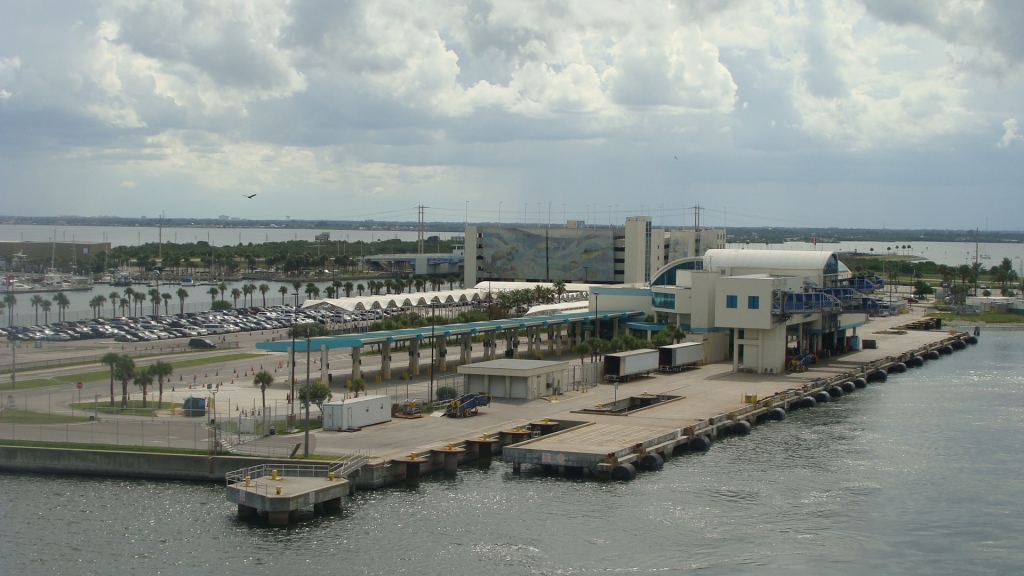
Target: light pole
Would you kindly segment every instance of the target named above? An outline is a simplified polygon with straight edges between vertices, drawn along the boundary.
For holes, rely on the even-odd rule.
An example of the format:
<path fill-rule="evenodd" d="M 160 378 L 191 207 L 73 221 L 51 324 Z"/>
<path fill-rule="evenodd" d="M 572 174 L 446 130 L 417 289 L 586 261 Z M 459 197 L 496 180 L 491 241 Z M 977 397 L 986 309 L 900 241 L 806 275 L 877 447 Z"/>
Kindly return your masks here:
<path fill-rule="evenodd" d="M 430 380 L 428 394 L 428 403 L 433 404 L 434 369 L 435 361 L 435 349 L 436 345 L 435 334 L 435 322 L 434 303 L 432 299 L 430 304 L 431 310 L 431 355 L 430 376 Z"/>
<path fill-rule="evenodd" d="M 310 331 L 307 325 L 306 334 L 307 358 L 307 370 L 305 386 L 306 404 L 305 408 L 306 414 L 306 423 L 304 437 L 304 456 L 308 459 L 309 451 L 310 405 L 311 401 L 309 385 L 310 383 Z"/>
<path fill-rule="evenodd" d="M 502 201 L 499 201 L 498 212 L 498 226 L 501 227 L 501 209 Z"/>

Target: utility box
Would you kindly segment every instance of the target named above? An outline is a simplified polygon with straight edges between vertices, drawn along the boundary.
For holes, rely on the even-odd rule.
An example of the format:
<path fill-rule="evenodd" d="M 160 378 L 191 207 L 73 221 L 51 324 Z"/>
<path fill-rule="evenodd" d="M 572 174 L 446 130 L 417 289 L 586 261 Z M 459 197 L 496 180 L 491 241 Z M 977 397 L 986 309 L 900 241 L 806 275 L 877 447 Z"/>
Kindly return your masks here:
<path fill-rule="evenodd" d="M 680 371 L 683 367 L 690 366 L 696 366 L 702 364 L 704 359 L 703 343 L 699 342 L 686 342 L 663 346 L 658 349 L 659 357 L 659 370 L 664 371 Z"/>
<path fill-rule="evenodd" d="M 348 399 L 342 402 L 331 402 L 323 404 L 323 430 L 328 431 L 357 429 L 391 420 L 391 396 L 377 395 Z"/>
<path fill-rule="evenodd" d="M 630 377 L 640 374 L 647 374 L 658 369 L 659 350 L 645 349 L 618 353 L 606 354 L 604 362 L 604 375 L 608 380 L 626 382 Z"/>

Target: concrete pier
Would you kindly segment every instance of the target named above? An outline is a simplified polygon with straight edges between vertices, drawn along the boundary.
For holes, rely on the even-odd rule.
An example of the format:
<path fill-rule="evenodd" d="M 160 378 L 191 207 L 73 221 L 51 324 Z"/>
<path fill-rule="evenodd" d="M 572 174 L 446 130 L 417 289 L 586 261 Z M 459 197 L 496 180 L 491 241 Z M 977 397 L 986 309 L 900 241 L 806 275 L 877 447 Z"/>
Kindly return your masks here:
<path fill-rule="evenodd" d="M 228 483 L 226 492 L 227 500 L 238 504 L 239 518 L 253 518 L 262 512 L 267 513 L 269 522 L 272 526 L 282 526 L 294 521 L 300 509 L 310 507 L 321 513 L 334 512 L 341 509 L 341 498 L 349 493 L 349 481 L 343 478 L 331 477 L 304 477 L 275 475 L 275 469 L 269 474 Z"/>

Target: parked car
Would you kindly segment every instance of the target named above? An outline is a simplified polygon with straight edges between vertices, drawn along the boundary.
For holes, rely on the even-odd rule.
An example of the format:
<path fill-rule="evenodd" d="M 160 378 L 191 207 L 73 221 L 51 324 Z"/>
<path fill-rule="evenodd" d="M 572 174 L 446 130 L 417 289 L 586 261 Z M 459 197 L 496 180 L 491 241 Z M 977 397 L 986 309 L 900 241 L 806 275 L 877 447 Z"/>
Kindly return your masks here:
<path fill-rule="evenodd" d="M 214 343 L 208 339 L 204 338 L 191 338 L 188 345 L 190 348 L 203 349 L 210 349 L 217 348 L 217 344 Z"/>

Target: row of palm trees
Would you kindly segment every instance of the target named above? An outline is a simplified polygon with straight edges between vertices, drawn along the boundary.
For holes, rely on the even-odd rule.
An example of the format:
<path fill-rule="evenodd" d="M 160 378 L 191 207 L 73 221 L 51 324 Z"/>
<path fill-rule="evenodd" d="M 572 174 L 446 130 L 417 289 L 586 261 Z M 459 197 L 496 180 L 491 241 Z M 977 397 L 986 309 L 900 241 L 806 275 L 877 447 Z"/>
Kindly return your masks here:
<path fill-rule="evenodd" d="M 128 383 L 132 382 L 143 391 L 142 407 L 147 408 L 148 388 L 156 380 L 159 386 L 158 409 L 162 408 L 163 386 L 165 379 L 172 375 L 173 367 L 169 362 L 158 361 L 149 366 L 137 367 L 130 356 L 109 352 L 101 358 L 100 362 L 110 367 L 110 406 L 114 407 L 115 403 L 114 392 L 114 380 L 120 381 L 122 386 L 121 409 L 128 409 Z"/>

